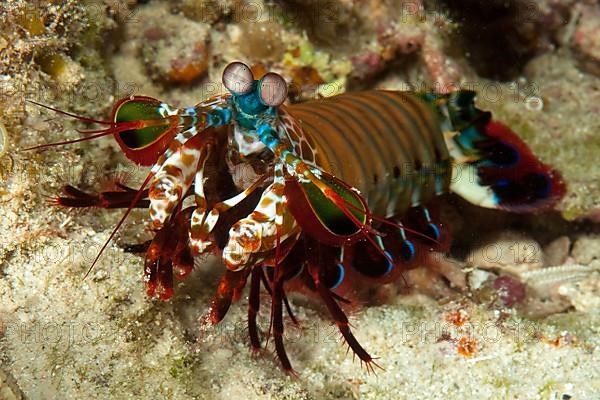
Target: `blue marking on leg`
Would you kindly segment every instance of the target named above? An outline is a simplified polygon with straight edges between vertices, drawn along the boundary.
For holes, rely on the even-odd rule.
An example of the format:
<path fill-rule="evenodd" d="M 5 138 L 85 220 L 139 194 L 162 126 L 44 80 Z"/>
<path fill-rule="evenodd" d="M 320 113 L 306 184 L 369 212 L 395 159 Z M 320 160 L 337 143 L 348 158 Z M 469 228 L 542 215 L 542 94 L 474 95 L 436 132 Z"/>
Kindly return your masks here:
<path fill-rule="evenodd" d="M 385 253 L 387 257 L 386 258 L 388 263 L 388 267 L 384 274 L 385 275 L 389 274 L 392 270 L 393 266 L 394 266 L 392 262 L 393 259 L 391 255 L 388 251 L 384 251 L 384 255 Z"/>
<path fill-rule="evenodd" d="M 406 233 L 401 222 L 399 222 L 400 226 L 399 231 L 401 237 L 403 241 L 403 250 L 402 248 L 403 253 L 401 255 L 404 260 L 405 261 L 409 261 L 414 258 L 415 254 L 415 250 L 414 246 L 411 241 L 406 238 Z"/>
<path fill-rule="evenodd" d="M 441 236 L 441 233 L 439 229 L 436 224 L 433 223 L 428 209 L 426 207 L 422 207 L 423 212 L 426 220 L 428 223 L 428 227 L 430 231 L 430 238 L 431 236 L 434 240 L 438 240 Z"/>
<path fill-rule="evenodd" d="M 338 279 L 334 285 L 330 287 L 331 290 L 335 289 L 341 284 L 344 279 L 345 275 L 345 270 L 342 264 L 338 262 L 337 266 L 339 270 L 339 274 Z"/>
<path fill-rule="evenodd" d="M 432 237 L 434 240 L 438 240 L 440 238 L 441 234 L 438 227 L 433 223 L 429 223 L 429 227 L 433 234 Z"/>
<path fill-rule="evenodd" d="M 392 269 L 394 265 L 393 264 L 393 258 L 391 254 L 386 250 L 382 240 L 380 236 L 377 236 L 376 239 L 377 244 L 386 256 L 386 260 L 388 264 L 386 271 L 383 274 L 383 276 L 389 274 Z"/>
<path fill-rule="evenodd" d="M 403 241 L 403 249 L 407 251 L 402 254 L 404 261 L 409 261 L 413 259 L 415 255 L 415 250 L 414 246 L 410 240 L 407 239 Z"/>

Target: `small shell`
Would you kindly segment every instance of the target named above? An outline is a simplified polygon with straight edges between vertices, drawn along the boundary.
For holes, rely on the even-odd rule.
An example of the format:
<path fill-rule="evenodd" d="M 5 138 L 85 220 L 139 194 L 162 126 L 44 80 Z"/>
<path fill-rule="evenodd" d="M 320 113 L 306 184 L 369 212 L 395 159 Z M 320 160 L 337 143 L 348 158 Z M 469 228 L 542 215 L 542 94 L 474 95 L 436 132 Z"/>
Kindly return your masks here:
<path fill-rule="evenodd" d="M 527 110 L 529 111 L 533 111 L 537 112 L 542 111 L 544 107 L 544 103 L 542 98 L 538 96 L 530 96 L 525 99 L 525 105 Z"/>
<path fill-rule="evenodd" d="M 519 280 L 507 275 L 503 275 L 495 279 L 492 286 L 498 293 L 501 301 L 508 307 L 512 307 L 523 302 L 526 298 L 526 286 Z"/>

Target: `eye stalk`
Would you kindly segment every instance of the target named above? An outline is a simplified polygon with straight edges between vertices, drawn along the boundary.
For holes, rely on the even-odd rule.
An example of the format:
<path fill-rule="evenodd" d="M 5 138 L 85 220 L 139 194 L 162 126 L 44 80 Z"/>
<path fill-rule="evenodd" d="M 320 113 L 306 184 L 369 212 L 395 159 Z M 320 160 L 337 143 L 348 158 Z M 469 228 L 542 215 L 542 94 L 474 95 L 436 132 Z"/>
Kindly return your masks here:
<path fill-rule="evenodd" d="M 253 75 L 249 67 L 245 64 L 241 62 L 231 62 L 225 69 L 223 73 L 222 80 L 224 85 L 232 94 L 241 95 L 246 94 L 253 90 L 254 79 Z"/>
<path fill-rule="evenodd" d="M 284 79 L 279 74 L 272 72 L 270 72 L 263 76 L 258 85 L 258 92 L 261 102 L 265 105 L 272 107 L 276 107 L 282 104 L 285 100 L 287 96 L 287 85 Z"/>

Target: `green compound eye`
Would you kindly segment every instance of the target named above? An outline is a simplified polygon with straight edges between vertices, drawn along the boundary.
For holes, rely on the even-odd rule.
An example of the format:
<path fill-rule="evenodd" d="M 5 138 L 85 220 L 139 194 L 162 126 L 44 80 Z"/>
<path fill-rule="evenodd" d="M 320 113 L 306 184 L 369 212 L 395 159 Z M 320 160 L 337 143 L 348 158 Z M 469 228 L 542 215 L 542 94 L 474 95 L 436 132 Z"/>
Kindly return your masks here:
<path fill-rule="evenodd" d="M 249 93 L 253 89 L 254 78 L 250 68 L 245 64 L 241 62 L 231 62 L 225 69 L 223 73 L 222 80 L 224 85 L 232 94 L 241 95 Z"/>
<path fill-rule="evenodd" d="M 278 74 L 269 71 L 260 81 L 258 87 L 260 100 L 266 105 L 272 107 L 276 107 L 282 104 L 285 100 L 287 96 L 287 85 L 284 79 Z"/>

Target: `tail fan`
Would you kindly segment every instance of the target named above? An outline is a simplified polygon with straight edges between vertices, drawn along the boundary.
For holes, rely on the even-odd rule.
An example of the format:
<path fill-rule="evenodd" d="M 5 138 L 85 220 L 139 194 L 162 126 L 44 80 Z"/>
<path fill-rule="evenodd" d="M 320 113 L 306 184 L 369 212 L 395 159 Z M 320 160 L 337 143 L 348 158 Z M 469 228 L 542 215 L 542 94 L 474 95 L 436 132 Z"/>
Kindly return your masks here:
<path fill-rule="evenodd" d="M 474 105 L 475 91 L 459 91 L 446 95 L 441 95 L 431 99 L 435 102 L 446 119 L 444 131 L 451 131 L 445 136 L 454 164 L 454 172 L 451 186 L 451 190 L 471 202 L 483 207 L 503 209 L 514 212 L 531 212 L 552 209 L 565 194 L 566 188 L 560 173 L 540 161 L 523 141 L 508 127 L 492 120 L 491 113 L 479 110 Z"/>

